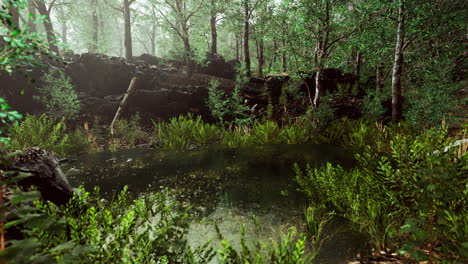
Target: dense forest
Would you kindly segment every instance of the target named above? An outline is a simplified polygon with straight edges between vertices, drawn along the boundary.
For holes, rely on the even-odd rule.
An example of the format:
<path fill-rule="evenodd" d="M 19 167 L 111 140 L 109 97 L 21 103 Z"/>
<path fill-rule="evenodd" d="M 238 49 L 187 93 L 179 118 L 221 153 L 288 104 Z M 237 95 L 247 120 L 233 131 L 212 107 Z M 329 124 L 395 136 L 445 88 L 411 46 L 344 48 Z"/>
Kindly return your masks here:
<path fill-rule="evenodd" d="M 117 0 L 0 0 L 0 263 L 362 263 L 468 263 L 468 182 L 467 95 L 466 84 L 467 1 L 458 0 Z"/>

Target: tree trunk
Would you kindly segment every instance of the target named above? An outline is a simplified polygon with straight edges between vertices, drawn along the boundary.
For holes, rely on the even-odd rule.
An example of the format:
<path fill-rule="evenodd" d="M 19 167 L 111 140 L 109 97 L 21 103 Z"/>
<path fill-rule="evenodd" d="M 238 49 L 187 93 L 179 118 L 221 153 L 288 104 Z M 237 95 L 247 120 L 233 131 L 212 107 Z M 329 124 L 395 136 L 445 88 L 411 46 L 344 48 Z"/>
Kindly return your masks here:
<path fill-rule="evenodd" d="M 401 93 L 402 83 L 402 70 L 404 61 L 403 54 L 404 41 L 405 37 L 404 19 L 405 13 L 404 4 L 404 0 L 399 0 L 399 7 L 398 24 L 397 39 L 395 53 L 394 63 L 392 77 L 392 121 L 396 122 L 402 119 L 402 98 Z"/>
<path fill-rule="evenodd" d="M 28 3 L 27 7 L 28 11 L 29 14 L 33 15 L 33 18 L 29 18 L 27 26 L 30 30 L 32 32 L 37 32 L 37 27 L 34 21 L 36 18 L 36 9 L 33 2 L 32 1 L 34 0 L 29 0 Z"/>
<path fill-rule="evenodd" d="M 271 72 L 271 67 L 272 69 L 273 64 L 276 60 L 276 58 L 278 50 L 278 44 L 276 40 L 274 40 L 273 45 L 273 49 L 274 51 L 269 63 L 268 68 L 268 72 Z"/>
<path fill-rule="evenodd" d="M 125 48 L 125 57 L 127 61 L 132 61 L 133 57 L 132 50 L 132 44 L 131 27 L 130 6 L 129 0 L 125 0 L 123 1 L 124 5 L 123 7 L 124 13 L 123 11 L 124 16 L 125 26 L 125 38 L 124 42 Z"/>
<path fill-rule="evenodd" d="M 360 74 L 362 58 L 362 54 L 359 50 L 358 52 L 357 50 L 355 60 L 355 66 L 354 73 L 359 79 Z"/>
<path fill-rule="evenodd" d="M 186 73 L 188 78 L 190 78 L 192 76 L 193 72 L 193 68 L 191 56 L 191 48 L 188 36 L 185 36 L 183 42 L 184 42 L 184 46 L 186 65 Z"/>
<path fill-rule="evenodd" d="M 287 66 L 286 49 L 286 39 L 283 38 L 282 41 L 282 68 L 283 72 L 287 72 Z"/>
<path fill-rule="evenodd" d="M 264 43 L 262 38 L 261 37 L 258 41 L 258 77 L 262 78 L 263 76 L 264 58 Z"/>
<path fill-rule="evenodd" d="M 217 30 L 216 25 L 217 15 L 216 4 L 215 0 L 211 0 L 211 15 L 210 19 L 211 35 L 211 40 L 212 38 L 211 45 L 211 52 L 212 54 L 216 54 L 218 52 L 217 49 Z"/>
<path fill-rule="evenodd" d="M 67 35 L 68 27 L 66 22 L 65 19 L 62 23 L 62 41 L 65 43 L 69 42 L 68 41 L 68 33 Z"/>
<path fill-rule="evenodd" d="M 155 44 L 156 38 L 156 24 L 153 24 L 150 37 L 151 47 L 151 55 L 154 56 L 155 56 L 156 50 L 156 42 Z"/>
<path fill-rule="evenodd" d="M 92 41 L 90 49 L 91 52 L 97 52 L 98 48 L 98 43 L 99 21 L 97 7 L 97 0 L 91 0 L 91 4 L 93 9 L 92 12 L 92 23 L 93 27 Z"/>
<path fill-rule="evenodd" d="M 251 63 L 249 49 L 249 8 L 248 1 L 250 0 L 244 0 L 244 44 L 243 42 L 244 47 L 244 51 L 245 73 L 247 77 L 251 77 Z"/>
<path fill-rule="evenodd" d="M 138 77 L 133 77 L 127 90 L 127 91 L 119 105 L 119 108 L 118 108 L 116 113 L 110 126 L 110 131 L 111 135 L 114 135 L 114 127 L 115 123 L 120 117 L 125 109 L 126 105 L 127 105 L 128 99 L 132 92 L 135 90 L 138 79 Z"/>
<path fill-rule="evenodd" d="M 313 103 L 314 108 L 317 108 L 319 106 L 320 100 L 320 93 L 322 90 L 322 84 L 321 80 L 322 76 L 322 69 L 320 66 L 317 70 L 317 72 L 315 78 L 315 94 L 314 98 Z M 310 93 L 309 96 L 310 98 Z"/>
<path fill-rule="evenodd" d="M 51 22 L 50 10 L 48 10 L 45 4 L 44 0 L 35 0 L 36 6 L 40 14 L 40 15 L 45 16 L 44 25 L 50 50 L 55 53 L 59 55 L 59 51 L 57 46 L 55 45 L 56 39 L 52 23 Z"/>
<path fill-rule="evenodd" d="M 240 61 L 240 49 L 239 45 L 240 46 L 239 42 L 239 38 L 237 37 L 237 33 L 236 36 L 236 60 L 239 61 Z"/>
<path fill-rule="evenodd" d="M 376 90 L 378 91 L 382 91 L 384 87 L 383 67 L 382 65 L 383 64 L 378 64 L 376 68 Z"/>

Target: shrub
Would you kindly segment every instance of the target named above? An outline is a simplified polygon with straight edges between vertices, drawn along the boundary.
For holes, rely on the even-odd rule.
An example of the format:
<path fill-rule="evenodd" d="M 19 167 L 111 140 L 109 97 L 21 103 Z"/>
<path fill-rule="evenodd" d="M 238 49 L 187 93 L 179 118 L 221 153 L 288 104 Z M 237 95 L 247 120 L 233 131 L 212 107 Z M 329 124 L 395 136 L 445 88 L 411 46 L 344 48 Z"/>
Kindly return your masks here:
<path fill-rule="evenodd" d="M 139 124 L 140 122 L 140 117 L 138 113 L 137 113 L 131 117 L 130 120 L 120 119 L 115 121 L 114 128 L 114 134 L 112 139 L 114 143 L 116 141 L 121 141 L 121 145 L 126 145 L 130 147 L 134 147 L 136 143 L 146 140 L 146 134 L 141 128 Z"/>
<path fill-rule="evenodd" d="M 242 73 L 239 73 L 236 78 L 236 85 L 234 88 L 233 92 L 229 95 L 220 90 L 218 90 L 219 82 L 218 80 L 214 80 L 210 81 L 208 100 L 207 103 L 213 117 L 221 124 L 234 124 L 238 125 L 247 124 L 251 122 L 250 118 L 247 113 L 250 109 L 244 104 L 243 99 L 240 93 L 241 88 L 248 82 L 248 79 L 243 76 Z"/>
<path fill-rule="evenodd" d="M 363 118 L 367 120 L 374 121 L 378 121 L 383 119 L 386 110 L 382 103 L 386 95 L 381 91 L 371 90 L 373 91 L 368 92 L 364 98 L 362 105 L 362 110 Z"/>
<path fill-rule="evenodd" d="M 297 124 L 292 124 L 286 127 L 283 127 L 281 132 L 282 140 L 283 141 L 288 144 L 300 144 L 309 142 L 312 137 L 312 130 L 310 127 L 303 123 L 295 123 Z"/>
<path fill-rule="evenodd" d="M 320 168 L 307 167 L 305 173 L 296 165 L 294 167 L 296 178 L 301 190 L 309 197 L 311 202 L 317 206 L 324 205 L 352 221 L 361 230 L 368 234 L 375 249 L 380 250 L 400 248 L 400 253 L 410 253 L 412 257 L 419 259 L 436 258 L 434 253 L 435 249 L 442 258 L 464 258 L 468 256 L 465 245 L 468 225 L 466 209 L 467 178 L 466 153 L 460 154 L 453 150 L 443 154 L 444 146 L 449 145 L 446 131 L 433 129 L 418 135 L 395 135 L 390 142 L 391 153 L 380 155 L 375 145 L 367 145 L 356 157 L 358 166 L 349 170 L 330 164 Z M 440 244 L 436 250 L 436 243 Z M 398 233 L 397 227 L 401 227 Z M 426 251 L 420 249 L 431 249 Z"/>
<path fill-rule="evenodd" d="M 11 130 L 11 140 L 10 144 L 6 146 L 8 150 L 14 150 L 37 146 L 55 153 L 61 155 L 84 152 L 90 149 L 90 145 L 86 140 L 82 139 L 80 133 L 67 133 L 66 128 L 66 124 L 63 118 L 60 120 L 47 117 L 45 114 L 38 117 L 33 115 L 27 115 L 25 120 Z"/>
<path fill-rule="evenodd" d="M 251 130 L 252 139 L 251 139 L 254 144 L 273 144 L 280 143 L 281 141 L 282 134 L 278 124 L 272 121 L 258 122 L 258 121 L 253 124 L 252 131 Z"/>
<path fill-rule="evenodd" d="M 141 195 L 134 199 L 130 199 L 126 186 L 116 199 L 108 202 L 99 198 L 99 188 L 92 194 L 86 192 L 82 189 L 65 207 L 58 207 L 53 204 L 35 200 L 36 223 L 41 218 L 43 224 L 48 223 L 49 228 L 44 229 L 37 226 L 22 230 L 25 237 L 24 241 L 35 241 L 34 247 L 28 249 L 28 254 L 47 254 L 49 263 L 57 262 L 62 263 L 66 258 L 75 257 L 74 261 L 66 263 L 200 263 L 208 263 L 214 256 L 213 250 L 208 243 L 191 251 L 187 244 L 186 234 L 189 223 L 188 211 L 180 206 L 175 202 L 168 198 L 168 192 Z M 24 257 L 16 252 L 7 250 L 8 257 Z"/>
<path fill-rule="evenodd" d="M 169 122 L 153 123 L 157 131 L 157 136 L 161 143 L 163 148 L 180 150 L 181 149 L 186 149 L 192 146 L 204 147 L 218 142 L 221 136 L 220 130 L 214 125 L 208 124 L 203 122 L 200 115 L 194 119 L 191 113 L 186 116 L 182 116 L 171 118 Z"/>
<path fill-rule="evenodd" d="M 73 119 L 78 113 L 80 109 L 80 103 L 77 94 L 72 85 L 71 80 L 63 71 L 51 68 L 50 70 L 43 75 L 42 80 L 44 84 L 42 88 L 38 88 L 39 96 L 35 96 L 34 99 L 41 103 L 49 116 L 62 117 L 69 119 Z"/>

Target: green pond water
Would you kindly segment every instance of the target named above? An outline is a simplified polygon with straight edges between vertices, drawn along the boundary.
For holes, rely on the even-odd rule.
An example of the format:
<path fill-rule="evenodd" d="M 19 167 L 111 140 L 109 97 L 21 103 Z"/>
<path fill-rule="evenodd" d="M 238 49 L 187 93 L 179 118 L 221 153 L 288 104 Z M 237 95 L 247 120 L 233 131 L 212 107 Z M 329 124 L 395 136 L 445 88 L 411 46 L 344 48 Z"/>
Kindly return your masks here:
<path fill-rule="evenodd" d="M 267 241 L 278 238 L 281 232 L 285 233 L 292 225 L 301 231 L 304 223 L 304 211 L 307 205 L 304 196 L 296 191 L 297 185 L 293 180 L 292 164 L 297 163 L 303 166 L 308 163 L 314 168 L 329 162 L 347 167 L 353 166 L 352 155 L 337 147 L 329 145 L 272 145 L 241 149 L 218 149 L 214 148 L 182 152 L 147 149 L 136 149 L 88 154 L 76 157 L 62 167 L 73 187 L 84 185 L 87 190 L 91 190 L 95 186 L 99 186 L 103 195 L 109 197 L 121 190 L 123 186 L 128 185 L 131 192 L 135 193 L 157 191 L 166 188 L 173 190 L 175 198 L 181 202 L 191 204 L 195 215 L 198 219 L 193 221 L 188 232 L 189 245 L 196 246 L 212 239 L 215 247 L 220 244 L 213 222 L 217 223 L 223 235 L 235 245 L 240 241 L 240 224 L 246 225 L 247 237 L 254 232 L 253 214 L 257 217 L 262 226 L 258 237 L 252 238 Z M 361 236 L 347 230 L 345 221 L 335 218 L 326 230 L 334 236 L 325 241 L 319 254 L 314 263 L 344 263 L 364 247 L 365 239 Z M 200 222 L 201 217 L 206 221 Z"/>

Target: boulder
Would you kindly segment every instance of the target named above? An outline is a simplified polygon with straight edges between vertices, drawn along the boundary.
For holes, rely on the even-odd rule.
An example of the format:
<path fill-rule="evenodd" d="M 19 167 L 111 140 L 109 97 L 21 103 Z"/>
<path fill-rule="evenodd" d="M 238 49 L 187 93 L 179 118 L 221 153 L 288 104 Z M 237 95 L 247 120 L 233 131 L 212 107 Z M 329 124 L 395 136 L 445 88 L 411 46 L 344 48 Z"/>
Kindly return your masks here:
<path fill-rule="evenodd" d="M 147 66 L 156 65 L 156 66 L 160 64 L 161 59 L 155 56 L 153 56 L 149 54 L 141 54 L 143 55 L 133 57 L 133 62 L 137 64 L 141 64 Z"/>
<path fill-rule="evenodd" d="M 226 61 L 221 55 L 209 53 L 206 58 L 204 62 L 204 66 L 200 66 L 200 72 L 206 74 L 222 78 L 230 79 L 234 79 L 236 75 L 236 69 L 240 64 L 237 60 Z"/>
<path fill-rule="evenodd" d="M 73 197 L 73 189 L 70 185 L 65 175 L 60 168 L 59 160 L 50 153 L 37 147 L 31 147 L 17 152 L 11 165 L 2 169 L 6 170 L 32 174 L 31 176 L 20 181 L 19 185 L 24 189 L 28 189 L 32 186 L 36 186 L 42 197 L 58 205 L 66 204 Z"/>

